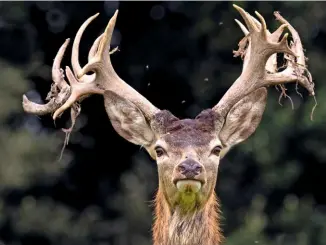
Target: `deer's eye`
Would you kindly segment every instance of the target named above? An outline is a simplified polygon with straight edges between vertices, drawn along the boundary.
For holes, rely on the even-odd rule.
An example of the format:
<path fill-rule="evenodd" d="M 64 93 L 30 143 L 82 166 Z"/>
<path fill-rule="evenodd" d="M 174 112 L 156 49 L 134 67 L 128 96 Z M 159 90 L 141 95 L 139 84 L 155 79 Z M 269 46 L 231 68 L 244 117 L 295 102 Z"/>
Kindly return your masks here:
<path fill-rule="evenodd" d="M 217 156 L 219 156 L 220 153 L 222 149 L 222 146 L 215 146 L 212 150 L 211 154 L 213 154 Z"/>
<path fill-rule="evenodd" d="M 163 148 L 159 146 L 158 146 L 154 148 L 156 149 L 155 150 L 157 157 L 159 157 L 163 156 L 165 152 Z"/>

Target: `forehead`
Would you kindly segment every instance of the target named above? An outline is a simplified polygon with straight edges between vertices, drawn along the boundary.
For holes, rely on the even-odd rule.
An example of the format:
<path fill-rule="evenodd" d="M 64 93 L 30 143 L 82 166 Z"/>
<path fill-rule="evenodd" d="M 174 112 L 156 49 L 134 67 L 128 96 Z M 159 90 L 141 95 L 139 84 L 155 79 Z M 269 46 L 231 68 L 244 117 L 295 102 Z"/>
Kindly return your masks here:
<path fill-rule="evenodd" d="M 167 134 L 163 135 L 162 139 L 168 144 L 173 147 L 201 146 L 207 145 L 213 139 L 215 135 L 213 129 L 210 129 L 205 123 L 199 122 L 195 120 L 189 119 L 184 119 L 186 120 L 181 120 L 176 123 L 170 128 Z"/>
<path fill-rule="evenodd" d="M 171 147 L 202 147 L 206 145 L 208 146 L 212 140 L 217 138 L 217 133 L 215 129 L 215 115 L 210 111 L 204 111 L 200 114 L 194 119 L 188 119 L 180 120 L 168 114 L 162 115 L 161 122 L 159 130 L 160 141 L 163 141 Z"/>

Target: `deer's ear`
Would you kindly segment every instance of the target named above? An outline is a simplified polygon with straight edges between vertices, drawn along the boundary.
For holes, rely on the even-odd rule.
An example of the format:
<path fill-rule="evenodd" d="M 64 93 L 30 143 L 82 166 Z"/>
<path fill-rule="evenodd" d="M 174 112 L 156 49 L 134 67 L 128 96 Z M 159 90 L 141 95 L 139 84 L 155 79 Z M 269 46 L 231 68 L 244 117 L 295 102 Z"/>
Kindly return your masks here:
<path fill-rule="evenodd" d="M 226 147 L 226 149 L 229 149 L 235 145 L 247 139 L 250 135 L 254 133 L 260 122 L 262 118 L 263 113 L 265 109 L 267 97 L 267 88 L 260 88 L 251 93 L 242 99 L 234 105 L 227 115 L 223 126 L 220 132 L 219 137 L 222 142 Z"/>
<path fill-rule="evenodd" d="M 112 124 L 117 133 L 125 139 L 137 145 L 148 146 L 153 142 L 155 136 L 152 130 L 140 109 L 134 104 L 126 99 L 111 91 L 108 90 L 104 92 L 104 97 L 105 109 Z"/>

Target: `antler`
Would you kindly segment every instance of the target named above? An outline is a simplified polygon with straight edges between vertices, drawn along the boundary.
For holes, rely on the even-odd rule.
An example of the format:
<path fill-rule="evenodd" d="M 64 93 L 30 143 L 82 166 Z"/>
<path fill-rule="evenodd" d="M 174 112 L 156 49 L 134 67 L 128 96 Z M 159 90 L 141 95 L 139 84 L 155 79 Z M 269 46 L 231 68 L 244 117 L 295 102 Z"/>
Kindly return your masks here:
<path fill-rule="evenodd" d="M 79 112 L 78 102 L 80 102 L 86 97 L 92 94 L 104 94 L 104 90 L 111 90 L 130 101 L 140 108 L 148 120 L 159 110 L 144 97 L 126 83 L 117 75 L 112 66 L 110 58 L 112 51 L 109 52 L 111 40 L 118 13 L 118 9 L 109 22 L 104 33 L 95 40 L 89 52 L 88 63 L 82 69 L 79 63 L 79 45 L 82 35 L 86 28 L 98 15 L 98 13 L 85 21 L 78 31 L 73 43 L 71 61 L 74 74 L 69 67 L 66 67 L 66 75 L 69 82 L 69 86 L 64 77 L 64 72 L 60 67 L 61 61 L 69 41 L 68 38 L 59 50 L 54 61 L 52 71 L 53 84 L 50 92 L 47 97 L 48 103 L 44 105 L 40 105 L 30 101 L 24 94 L 23 99 L 23 107 L 26 112 L 38 115 L 53 113 L 54 120 L 59 116 L 67 109 L 71 107 L 71 113 L 73 124 Z M 85 74 L 89 72 L 94 72 L 90 75 Z"/>
<path fill-rule="evenodd" d="M 244 59 L 243 69 L 241 75 L 233 84 L 218 103 L 212 109 L 220 114 L 224 118 L 232 107 L 240 100 L 254 91 L 262 87 L 266 87 L 272 85 L 280 85 L 292 82 L 297 82 L 302 86 L 306 88 L 311 95 L 315 96 L 314 87 L 311 76 L 305 65 L 305 58 L 300 38 L 296 30 L 277 12 L 273 12 L 276 17 L 282 24 L 274 33 L 270 33 L 267 29 L 265 20 L 257 11 L 255 12 L 260 21 L 257 20 L 237 5 L 233 5 L 242 16 L 247 26 L 247 29 L 238 19 L 236 21 L 246 36 L 239 42 L 239 50 L 234 52 L 235 56 L 241 55 Z M 276 53 L 284 53 L 287 61 L 287 68 L 281 72 L 277 72 Z M 289 47 L 287 41 L 288 33 L 284 35 L 280 42 L 278 41 L 282 33 L 285 28 L 288 28 L 292 35 L 293 41 Z"/>

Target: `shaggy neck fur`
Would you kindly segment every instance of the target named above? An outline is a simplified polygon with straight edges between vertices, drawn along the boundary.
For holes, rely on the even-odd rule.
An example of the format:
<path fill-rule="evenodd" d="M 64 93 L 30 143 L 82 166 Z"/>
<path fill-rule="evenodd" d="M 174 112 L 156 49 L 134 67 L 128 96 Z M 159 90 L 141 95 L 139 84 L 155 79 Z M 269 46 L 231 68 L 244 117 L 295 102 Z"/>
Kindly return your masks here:
<path fill-rule="evenodd" d="M 154 245 L 217 245 L 221 244 L 223 237 L 219 225 L 219 213 L 220 215 L 219 205 L 216 196 L 213 194 L 210 198 L 205 206 L 201 210 L 197 210 L 185 215 L 177 208 L 174 210 L 171 209 L 163 194 L 159 190 L 156 196 L 155 203 L 155 222 L 153 228 L 153 235 Z"/>

